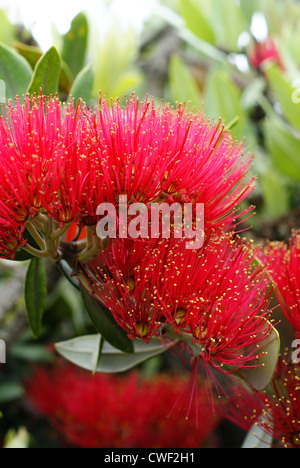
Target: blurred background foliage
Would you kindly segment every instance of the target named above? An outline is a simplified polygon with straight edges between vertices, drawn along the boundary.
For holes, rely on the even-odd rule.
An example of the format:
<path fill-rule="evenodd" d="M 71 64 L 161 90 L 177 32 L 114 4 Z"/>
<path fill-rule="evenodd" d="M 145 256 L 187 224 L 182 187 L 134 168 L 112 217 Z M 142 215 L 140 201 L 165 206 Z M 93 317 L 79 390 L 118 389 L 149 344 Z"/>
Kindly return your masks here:
<path fill-rule="evenodd" d="M 248 203 L 256 205 L 256 215 L 250 219 L 252 228 L 244 233 L 256 240 L 267 239 L 288 239 L 292 229 L 300 226 L 300 3 L 296 0 L 160 0 L 138 34 L 132 26 L 124 29 L 116 19 L 109 24 L 100 41 L 97 23 L 84 10 L 73 19 L 69 31 L 62 35 L 53 27 L 53 46 L 47 51 L 43 51 L 36 39 L 22 24 L 12 24 L 4 10 L 0 10 L 0 79 L 6 82 L 6 100 L 28 92 L 39 92 L 40 86 L 46 94 L 57 93 L 66 102 L 71 94 L 75 100 L 82 98 L 89 106 L 99 100 L 99 91 L 107 97 L 124 99 L 125 95 L 134 92 L 142 99 L 149 93 L 157 101 L 184 102 L 196 111 L 203 110 L 210 119 L 221 120 L 238 140 L 245 138 L 245 145 L 250 152 L 255 154 L 253 173 L 257 174 L 257 187 Z M 0 432 L 2 440 L 12 426 L 17 432 L 9 432 L 5 443 L 29 445 L 33 442 L 22 427 L 27 421 L 24 381 L 30 373 L 33 363 L 50 363 L 53 356 L 46 344 L 91 332 L 80 296 L 52 266 L 48 265 L 48 297 L 43 332 L 38 340 L 34 340 L 27 328 L 22 295 L 25 267 L 2 260 L 0 267 L 0 338 L 7 340 L 9 363 L 0 369 L 0 408 L 4 416 L 0 422 Z M 142 371 L 151 375 L 175 363 L 159 356 L 143 366 Z M 235 440 L 225 441 L 228 445 L 237 443 L 238 437 L 234 431 Z M 108 9 L 112 2 L 106 2 Z"/>

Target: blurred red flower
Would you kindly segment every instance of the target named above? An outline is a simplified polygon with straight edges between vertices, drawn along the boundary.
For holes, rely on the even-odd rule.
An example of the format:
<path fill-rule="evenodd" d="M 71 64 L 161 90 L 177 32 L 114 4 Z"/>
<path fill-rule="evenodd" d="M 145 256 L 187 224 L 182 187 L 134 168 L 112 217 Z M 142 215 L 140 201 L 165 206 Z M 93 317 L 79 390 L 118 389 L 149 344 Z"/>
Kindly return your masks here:
<path fill-rule="evenodd" d="M 260 70 L 263 65 L 267 62 L 271 62 L 277 64 L 283 71 L 284 68 L 280 54 L 276 45 L 273 39 L 270 37 L 263 42 L 259 42 L 255 41 L 255 43 L 252 47 L 249 53 L 249 58 L 250 62 L 255 69 Z"/>
<path fill-rule="evenodd" d="M 72 365 L 62 363 L 58 363 L 51 370 L 44 368 L 36 368 L 33 376 L 28 383 L 28 396 L 31 403 L 38 412 L 48 418 L 51 425 L 57 430 L 62 441 L 68 444 L 83 448 L 199 448 L 220 422 L 220 417 L 213 413 L 209 404 L 205 388 L 200 388 L 198 393 L 197 408 L 200 417 L 191 411 L 186 420 L 186 408 L 181 405 L 185 402 L 181 397 L 187 386 L 187 381 L 184 377 L 172 375 L 159 375 L 150 379 L 141 379 L 135 371 L 127 375 L 99 374 L 93 375 Z"/>

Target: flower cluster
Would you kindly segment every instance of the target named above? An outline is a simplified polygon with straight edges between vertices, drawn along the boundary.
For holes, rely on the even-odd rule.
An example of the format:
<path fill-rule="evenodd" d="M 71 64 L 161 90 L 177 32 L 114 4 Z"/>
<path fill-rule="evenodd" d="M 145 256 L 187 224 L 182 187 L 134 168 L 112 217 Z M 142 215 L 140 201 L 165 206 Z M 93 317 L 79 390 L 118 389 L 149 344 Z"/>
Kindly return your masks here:
<path fill-rule="evenodd" d="M 299 350 L 294 351 L 287 349 L 279 361 L 275 375 L 269 387 L 263 392 L 254 392 L 244 386 L 234 385 L 228 393 L 230 397 L 226 412 L 227 417 L 233 422 L 248 431 L 254 425 L 273 438 L 273 445 L 290 448 L 300 448 L 300 381 Z M 288 243 L 280 242 L 268 242 L 266 246 L 259 249 L 257 256 L 263 264 L 273 282 L 277 300 L 294 331 L 295 337 L 299 337 L 300 327 L 300 298 L 299 294 L 300 280 L 300 235 L 299 231 L 294 231 Z"/>
<path fill-rule="evenodd" d="M 192 357 L 223 371 L 238 372 L 260 366 L 265 353 L 264 347 L 273 332 L 268 299 L 269 278 L 255 263 L 255 252 L 251 245 L 239 240 L 233 232 L 241 215 L 248 215 L 252 207 L 239 211 L 239 206 L 252 191 L 254 180 L 246 180 L 253 159 L 244 151 L 243 145 L 233 141 L 220 122 L 212 125 L 202 113 L 194 114 L 183 106 L 155 105 L 153 100 L 140 101 L 134 96 L 127 99 L 123 107 L 119 100 L 109 102 L 101 97 L 98 106 L 87 108 L 83 103 L 62 105 L 57 98 L 40 95 L 5 105 L 0 122 L 0 158 L 2 166 L 0 177 L 0 209 L 1 231 L 0 244 L 2 255 L 13 258 L 16 250 L 22 248 L 32 255 L 67 261 L 77 276 L 109 311 L 130 338 L 139 338 L 148 343 L 154 334 L 188 344 Z M 123 220 L 120 214 L 118 219 L 119 237 L 98 236 L 98 206 L 104 206 L 114 209 L 125 196 L 127 206 L 132 208 L 134 204 L 147 206 L 146 221 L 153 229 L 154 221 L 147 213 L 153 204 L 166 204 L 168 209 L 177 204 L 190 210 L 190 219 L 178 220 L 184 227 L 184 235 L 179 236 L 177 214 L 169 215 L 170 235 L 165 238 L 160 231 L 146 237 L 120 236 Z M 204 244 L 187 249 L 187 232 L 199 223 L 198 205 L 204 206 L 205 213 L 200 216 Z M 74 241 L 68 242 L 70 231 L 77 227 Z M 36 245 L 27 242 L 30 235 Z M 162 213 L 159 221 L 165 221 Z"/>
<path fill-rule="evenodd" d="M 288 245 L 283 242 L 269 242 L 265 249 L 261 252 L 260 256 L 268 271 L 274 283 L 276 295 L 283 311 L 296 333 L 300 334 L 300 232 L 294 231 Z"/>
<path fill-rule="evenodd" d="M 253 182 L 245 179 L 251 165 L 251 158 L 244 154 L 242 145 L 233 142 L 220 124 L 212 124 L 206 121 L 203 114 L 195 115 L 182 106 L 175 108 L 164 106 L 155 107 L 152 99 L 141 103 L 135 96 L 129 97 L 124 108 L 118 100 L 111 103 L 102 98 L 96 108 L 88 109 L 80 102 L 75 110 L 73 102 L 63 106 L 57 97 L 48 98 L 42 95 L 33 97 L 25 96 L 23 104 L 19 99 L 4 106 L 0 120 L 0 160 L 1 164 L 0 189 L 0 245 L 2 257 L 14 258 L 15 251 L 23 247 L 37 255 L 57 258 L 60 254 L 58 240 L 72 223 L 81 228 L 87 226 L 89 234 L 85 245 L 81 244 L 78 248 L 79 254 L 84 248 L 92 250 L 92 255 L 82 255 L 81 261 L 95 257 L 101 251 L 101 243 L 95 237 L 96 214 L 98 205 L 106 202 L 117 204 L 121 195 L 127 195 L 128 203 L 141 202 L 147 204 L 163 200 L 170 204 L 175 200 L 180 202 L 205 203 L 205 228 L 215 227 L 230 228 L 241 214 L 237 212 L 238 206 L 253 190 Z M 27 230 L 34 239 L 38 247 L 35 252 L 27 241 Z"/>
<path fill-rule="evenodd" d="M 147 448 L 197 448 L 202 446 L 220 421 L 219 417 L 211 413 L 204 387 L 199 389 L 197 407 L 200 417 L 197 425 L 196 415 L 192 413 L 187 421 L 185 417 L 185 409 L 179 405 L 184 403 L 180 397 L 186 385 L 186 378 L 173 375 L 159 375 L 150 380 L 142 380 L 136 372 L 121 377 L 108 374 L 97 374 L 93 376 L 71 365 L 57 363 L 50 371 L 46 368 L 37 368 L 28 383 L 28 397 L 32 405 L 39 413 L 47 418 L 51 426 L 56 429 L 60 439 L 64 445 L 85 448 Z"/>
<path fill-rule="evenodd" d="M 282 446 L 286 448 L 300 448 L 300 369 L 299 365 L 290 361 L 287 353 L 286 357 L 280 359 L 275 377 L 273 380 L 269 390 L 261 393 L 251 393 L 243 387 L 236 387 L 232 390 L 232 394 L 226 412 L 227 418 L 248 432 L 253 424 L 260 428 L 274 439 L 274 446 Z"/>
<path fill-rule="evenodd" d="M 255 252 L 250 245 L 229 235 L 207 240 L 206 246 L 199 251 L 186 250 L 184 241 L 166 240 L 145 243 L 131 240 L 117 240 L 108 251 L 104 263 L 100 266 L 95 262 L 87 268 L 90 289 L 99 301 L 110 310 L 116 320 L 127 332 L 129 336 L 144 339 L 147 343 L 160 327 L 163 334 L 174 333 L 197 345 L 202 359 L 219 368 L 242 368 L 255 365 L 254 363 L 260 356 L 259 345 L 271 332 L 269 304 L 267 291 L 270 283 L 265 272 L 254 266 Z"/>

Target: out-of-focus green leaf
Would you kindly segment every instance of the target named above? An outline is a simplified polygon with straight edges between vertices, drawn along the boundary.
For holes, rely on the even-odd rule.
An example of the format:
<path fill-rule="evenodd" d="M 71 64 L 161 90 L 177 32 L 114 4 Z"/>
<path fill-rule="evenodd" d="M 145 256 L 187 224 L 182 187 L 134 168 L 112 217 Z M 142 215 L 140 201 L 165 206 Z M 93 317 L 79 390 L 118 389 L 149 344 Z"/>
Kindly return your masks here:
<path fill-rule="evenodd" d="M 62 58 L 67 64 L 72 72 L 74 77 L 80 72 L 83 66 L 85 61 L 85 57 L 87 49 L 88 37 L 88 21 L 85 14 L 81 12 L 72 21 L 70 30 L 67 32 L 63 38 L 62 54 Z"/>
<path fill-rule="evenodd" d="M 248 84 L 247 85 L 243 91 L 242 96 L 242 104 L 245 109 L 250 109 L 257 105 L 260 100 L 262 95 L 265 90 L 266 86 L 266 82 L 263 77 L 258 77 L 254 79 Z"/>
<path fill-rule="evenodd" d="M 227 55 L 222 51 L 216 47 L 214 45 L 203 40 L 192 32 L 186 25 L 186 24 L 182 17 L 171 9 L 164 6 L 165 5 L 158 4 L 155 10 L 155 12 L 159 18 L 161 18 L 165 21 L 170 25 L 178 30 L 179 35 L 181 39 L 191 46 L 202 55 L 218 63 L 225 65 L 227 64 Z"/>
<path fill-rule="evenodd" d="M 244 16 L 238 3 L 236 0 L 212 0 L 213 7 L 210 22 L 214 30 L 217 45 L 224 49 L 224 48 L 231 52 L 238 52 L 238 40 L 242 32 L 246 31 L 246 25 Z"/>
<path fill-rule="evenodd" d="M 32 71 L 28 62 L 13 49 L 4 45 L 5 44 L 0 44 L 0 80 L 3 80 L 5 84 L 5 96 L 0 96 L 1 99 L 5 98 L 8 99 L 14 99 L 15 96 L 24 94 L 30 82 L 32 75 Z M 0 91 L 4 93 L 4 88 Z"/>
<path fill-rule="evenodd" d="M 92 93 L 94 80 L 93 66 L 89 65 L 83 69 L 77 76 L 70 91 L 70 95 L 74 98 L 75 103 L 81 98 L 83 102 L 88 103 L 92 97 Z"/>
<path fill-rule="evenodd" d="M 200 91 L 197 86 L 196 82 L 188 68 L 183 61 L 179 56 L 173 55 L 170 61 L 169 75 L 169 79 L 171 95 L 174 101 L 185 103 L 191 102 L 192 106 L 194 106 L 195 110 L 199 110 L 201 106 L 201 100 Z"/>
<path fill-rule="evenodd" d="M 290 207 L 289 198 L 288 192 L 286 186 L 283 181 L 281 176 L 276 170 L 269 169 L 267 172 L 260 174 L 260 184 L 262 191 L 264 203 L 264 214 L 269 217 L 277 218 L 289 212 Z"/>
<path fill-rule="evenodd" d="M 32 343 L 17 343 L 12 346 L 10 350 L 10 354 L 14 359 L 18 359 L 23 361 L 37 363 L 51 363 L 53 360 L 53 354 L 49 351 L 43 345 Z"/>
<path fill-rule="evenodd" d="M 246 0 L 239 0 L 241 10 L 245 18 L 248 22 L 250 25 L 254 13 L 256 12 L 254 11 L 259 11 L 258 4 L 257 6 L 258 0 L 250 0 L 252 1 Z"/>
<path fill-rule="evenodd" d="M 0 404 L 2 405 L 11 401 L 18 399 L 22 397 L 24 393 L 24 390 L 22 386 L 18 383 L 14 381 L 10 381 L 8 380 L 0 383 Z"/>
<path fill-rule="evenodd" d="M 102 348 L 100 361 L 97 368 L 97 372 L 110 373 L 124 372 L 153 357 L 163 353 L 168 349 L 166 345 L 162 343 L 154 337 L 148 344 L 141 340 L 133 340 L 134 348 L 134 353 L 130 354 L 124 353 L 105 342 Z M 66 359 L 76 365 L 89 371 L 94 372 L 95 358 L 99 349 L 99 335 L 91 335 L 77 338 L 56 344 L 56 351 Z"/>
<path fill-rule="evenodd" d="M 47 293 L 47 281 L 45 267 L 42 259 L 38 258 L 33 258 L 30 263 L 28 269 L 25 282 L 25 300 L 28 322 L 34 337 L 38 337 L 41 330 L 42 321 Z"/>
<path fill-rule="evenodd" d="M 35 68 L 36 64 L 43 54 L 41 49 L 40 48 L 36 46 L 32 46 L 16 41 L 12 45 L 17 49 L 18 53 L 24 57 L 33 69 Z"/>
<path fill-rule="evenodd" d="M 25 449 L 29 448 L 30 444 L 30 440 L 31 436 L 30 435 L 25 427 L 20 427 L 17 432 L 15 429 L 13 429 L 9 430 L 5 437 L 4 444 L 4 449 Z"/>
<path fill-rule="evenodd" d="M 225 121 L 225 126 L 231 122 L 237 117 L 240 119 L 238 121 L 231 131 L 231 134 L 240 140 L 244 137 L 245 130 L 246 116 L 245 111 L 241 103 L 241 93 L 237 85 L 233 82 L 228 73 L 224 70 L 213 70 L 208 76 L 205 87 L 205 110 L 207 115 L 215 119 L 219 119 L 220 118 Z"/>
<path fill-rule="evenodd" d="M 286 78 L 280 70 L 276 65 L 272 65 L 267 67 L 265 71 L 268 81 L 277 101 L 280 105 L 280 107 L 284 116 L 290 124 L 300 130 L 300 100 L 296 98 L 299 97 L 299 93 Z"/>
<path fill-rule="evenodd" d="M 191 31 L 201 39 L 205 41 L 210 43 L 214 43 L 214 32 L 208 21 L 206 20 L 205 16 L 202 11 L 201 6 L 201 2 L 196 0 L 181 0 L 180 5 L 182 15 L 185 20 L 188 27 Z"/>
<path fill-rule="evenodd" d="M 32 94 L 36 93 L 39 94 L 41 88 L 44 95 L 55 95 L 59 90 L 58 86 L 61 69 L 61 59 L 56 47 L 53 46 L 43 55 L 37 63 L 34 72 L 31 83 L 28 88 L 28 92 Z"/>
<path fill-rule="evenodd" d="M 0 9 L 0 26 L 1 24 L 0 33 L 0 42 L 4 43 L 9 46 L 11 46 L 14 40 L 15 36 L 16 29 L 14 25 L 11 23 L 3 9 Z"/>
<path fill-rule="evenodd" d="M 300 181 L 300 139 L 296 138 L 286 127 L 278 122 L 274 119 L 268 119 L 265 124 L 264 128 L 266 147 L 272 158 L 275 166 L 280 173 L 285 175 L 296 181 Z"/>
<path fill-rule="evenodd" d="M 133 65 L 136 59 L 138 54 L 137 40 L 136 33 L 130 29 L 120 35 L 120 24 L 114 23 L 100 46 L 97 41 L 93 48 L 94 80 L 93 97 L 99 98 L 99 89 L 105 97 L 114 98 L 118 97 L 122 94 L 126 94 L 135 91 L 137 86 L 141 84 L 141 72 Z"/>
<path fill-rule="evenodd" d="M 93 296 L 89 292 L 85 287 L 81 285 L 81 292 L 87 312 L 95 328 L 107 342 L 116 348 L 124 352 L 129 353 L 133 353 L 133 345 L 127 334 L 117 323 L 108 309 L 107 309 Z"/>

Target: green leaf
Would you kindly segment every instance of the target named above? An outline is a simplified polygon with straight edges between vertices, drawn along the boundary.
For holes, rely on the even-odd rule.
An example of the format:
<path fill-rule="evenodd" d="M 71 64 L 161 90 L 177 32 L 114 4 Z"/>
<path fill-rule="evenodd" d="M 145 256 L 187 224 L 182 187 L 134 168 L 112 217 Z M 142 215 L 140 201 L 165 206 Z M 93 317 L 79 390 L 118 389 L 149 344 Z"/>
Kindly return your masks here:
<path fill-rule="evenodd" d="M 53 360 L 53 354 L 49 351 L 47 349 L 44 345 L 41 345 L 36 343 L 30 344 L 32 343 L 16 343 L 11 346 L 10 350 L 10 354 L 14 359 L 18 359 L 24 361 L 36 363 L 51 363 Z"/>
<path fill-rule="evenodd" d="M 228 64 L 227 55 L 222 51 L 213 45 L 205 41 L 193 33 L 186 25 L 184 19 L 170 8 L 168 8 L 159 3 L 155 9 L 156 14 L 170 25 L 178 30 L 179 35 L 181 39 L 198 51 L 203 55 L 216 62 L 224 65 Z"/>
<path fill-rule="evenodd" d="M 75 80 L 71 89 L 70 94 L 74 99 L 75 103 L 81 98 L 83 102 L 88 103 L 92 97 L 92 93 L 94 81 L 94 77 L 93 66 L 89 65 L 83 69 L 77 76 Z"/>
<path fill-rule="evenodd" d="M 239 374 L 243 379 L 248 384 L 256 391 L 262 391 L 269 385 L 273 378 L 276 370 L 280 351 L 280 337 L 278 331 L 273 327 L 268 337 L 263 340 L 259 345 L 257 352 L 258 354 L 262 354 L 256 361 L 254 366 L 239 372 Z M 267 328 L 270 324 L 267 320 L 263 319 L 266 323 Z"/>
<path fill-rule="evenodd" d="M 0 26 L 1 24 L 0 33 L 0 42 L 2 42 L 10 46 L 11 46 L 15 37 L 16 29 L 16 27 L 11 23 L 3 9 L 0 9 Z"/>
<path fill-rule="evenodd" d="M 257 425 L 259 424 L 254 424 L 249 431 L 243 443 L 242 448 L 243 449 L 264 448 L 264 449 L 268 448 L 272 448 L 272 444 L 273 438 L 270 434 L 266 433 L 262 428 Z M 269 419 L 267 423 L 267 424 L 268 428 L 270 425 Z"/>
<path fill-rule="evenodd" d="M 38 337 L 41 331 L 42 319 L 43 316 L 47 293 L 47 281 L 45 267 L 42 259 L 38 258 L 33 258 L 30 262 L 25 281 L 25 302 L 27 313 L 28 322 L 34 337 Z"/>
<path fill-rule="evenodd" d="M 17 432 L 15 429 L 10 429 L 5 436 L 3 449 L 25 449 L 29 448 L 31 436 L 30 435 L 25 427 L 20 427 Z"/>
<path fill-rule="evenodd" d="M 12 381 L 6 381 L 0 383 L 0 404 L 2 405 L 4 404 L 20 398 L 22 397 L 24 393 L 24 389 L 23 388 L 19 383 Z"/>
<path fill-rule="evenodd" d="M 296 181 L 300 181 L 300 139 L 296 138 L 283 124 L 274 119 L 268 119 L 265 123 L 264 128 L 266 147 L 272 158 L 275 166 L 281 174 L 283 174 Z"/>
<path fill-rule="evenodd" d="M 68 65 L 75 78 L 84 65 L 85 57 L 87 49 L 88 35 L 88 22 L 86 17 L 84 13 L 79 13 L 72 21 L 70 30 L 66 34 L 63 38 L 62 58 Z"/>
<path fill-rule="evenodd" d="M 269 65 L 265 71 L 267 79 L 274 94 L 276 99 L 280 105 L 283 114 L 287 121 L 293 126 L 298 129 L 300 129 L 300 102 L 297 95 L 297 90 L 292 85 L 292 83 L 288 81 L 281 70 L 275 65 Z"/>
<path fill-rule="evenodd" d="M 264 210 L 263 214 L 267 217 L 277 218 L 284 215 L 289 212 L 290 207 L 288 191 L 284 183 L 283 183 L 281 175 L 276 171 L 270 168 L 268 171 L 260 174 L 260 185 L 262 190 L 264 205 Z"/>
<path fill-rule="evenodd" d="M 13 49 L 4 45 L 5 44 L 0 44 L 0 79 L 4 81 L 5 85 L 5 96 L 0 96 L 1 99 L 5 97 L 8 99 L 14 99 L 15 96 L 24 94 L 30 82 L 32 75 L 32 71 L 28 62 Z M 2 89 L 1 92 L 2 95 Z"/>
<path fill-rule="evenodd" d="M 50 95 L 54 95 L 58 92 L 59 88 L 58 84 L 61 70 L 61 59 L 57 50 L 56 47 L 53 46 L 43 55 L 37 63 L 34 72 L 31 83 L 28 88 L 28 91 L 31 95 L 35 93 L 39 94 L 41 89 L 43 93 L 48 96 Z"/>
<path fill-rule="evenodd" d="M 104 96 L 114 98 L 135 91 L 136 87 L 140 85 L 142 74 L 140 70 L 136 65 L 139 51 L 138 48 L 138 42 L 136 33 L 133 29 L 129 29 L 120 35 L 121 26 L 118 22 L 114 22 L 107 32 L 105 39 L 100 45 L 96 36 L 92 42 L 94 47 L 93 53 L 94 77 L 93 97 L 99 99 L 99 89 Z"/>
<path fill-rule="evenodd" d="M 179 56 L 173 55 L 170 60 L 169 73 L 169 81 L 171 93 L 173 100 L 178 102 L 185 103 L 191 102 L 192 106 L 194 106 L 195 110 L 199 110 L 201 106 L 201 97 L 199 88 L 197 86 L 196 82 L 187 66 Z"/>
<path fill-rule="evenodd" d="M 14 47 L 18 50 L 19 54 L 23 56 L 28 62 L 31 66 L 33 70 L 43 54 L 42 51 L 39 47 L 31 46 L 18 42 L 14 42 Z M 61 64 L 61 69 L 59 79 L 59 91 L 69 94 L 73 81 L 74 81 L 73 76 L 67 64 L 63 60 Z"/>
<path fill-rule="evenodd" d="M 241 93 L 238 87 L 231 79 L 226 70 L 213 70 L 208 76 L 205 87 L 205 106 L 206 114 L 211 117 L 218 120 L 220 118 L 225 121 L 225 124 L 228 124 L 238 117 L 239 120 L 230 133 L 239 140 L 243 138 L 245 133 L 246 115 L 241 102 Z"/>
<path fill-rule="evenodd" d="M 201 39 L 205 41 L 210 43 L 214 43 L 214 32 L 208 21 L 206 20 L 205 16 L 202 11 L 200 2 L 193 0 L 181 0 L 180 3 L 181 13 L 186 22 L 187 25 L 190 30 Z"/>
<path fill-rule="evenodd" d="M 101 357 L 100 361 L 97 367 L 97 372 L 110 373 L 124 372 L 153 357 L 167 351 L 168 347 L 157 339 L 154 336 L 148 344 L 141 340 L 132 340 L 134 347 L 134 354 L 124 353 L 105 342 L 102 348 Z M 94 372 L 95 355 L 97 354 L 99 347 L 99 338 L 96 334 L 77 338 L 56 344 L 56 351 L 66 359 L 76 365 L 89 371 Z"/>
<path fill-rule="evenodd" d="M 238 52 L 238 40 L 242 32 L 247 30 L 246 22 L 240 7 L 236 0 L 212 0 L 213 7 L 210 20 L 214 31 L 216 45 L 231 52 Z"/>
<path fill-rule="evenodd" d="M 107 309 L 93 296 L 89 292 L 85 287 L 81 285 L 81 292 L 88 315 L 98 333 L 109 343 L 114 347 L 124 352 L 129 353 L 133 353 L 133 347 L 132 340 L 128 336 L 125 330 L 119 326 L 108 309 Z"/>

